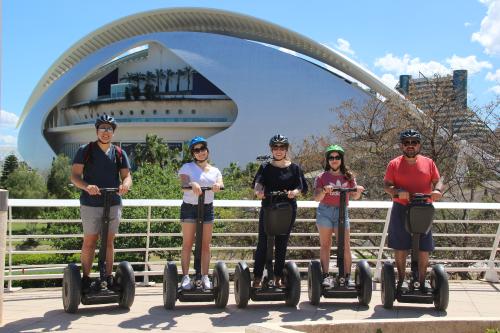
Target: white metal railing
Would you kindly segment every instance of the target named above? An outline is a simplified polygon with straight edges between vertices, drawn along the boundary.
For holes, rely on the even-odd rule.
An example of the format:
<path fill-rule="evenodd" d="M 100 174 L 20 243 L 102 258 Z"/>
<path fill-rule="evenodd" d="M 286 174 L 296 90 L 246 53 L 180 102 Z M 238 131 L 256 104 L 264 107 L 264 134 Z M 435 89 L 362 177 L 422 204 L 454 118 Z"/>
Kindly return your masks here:
<path fill-rule="evenodd" d="M 12 265 L 13 255 L 24 254 L 79 253 L 81 250 L 15 250 L 13 242 L 29 238 L 35 239 L 40 238 L 47 239 L 83 237 L 81 234 L 23 235 L 13 235 L 13 225 L 20 223 L 81 223 L 81 220 L 27 219 L 12 219 L 12 207 L 79 207 L 79 200 L 9 199 L 8 204 L 9 211 L 7 223 L 7 264 L 5 268 L 5 278 L 8 282 L 8 289 L 12 288 L 12 280 L 53 279 L 62 279 L 62 273 L 41 274 L 45 270 L 62 270 L 65 264 L 48 264 L 30 265 L 24 264 Z M 498 282 L 498 273 L 500 269 L 500 260 L 496 259 L 500 240 L 500 220 L 435 220 L 435 224 L 491 224 L 496 226 L 496 233 L 483 234 L 433 233 L 438 246 L 440 237 L 479 237 L 492 240 L 490 246 L 465 246 L 457 248 L 451 247 L 437 246 L 435 251 L 489 251 L 490 255 L 480 260 L 472 260 L 460 258 L 432 259 L 430 261 L 445 263 L 448 272 L 486 272 L 485 277 L 488 281 Z M 139 219 L 123 219 L 122 223 L 146 222 L 146 228 L 143 232 L 118 234 L 117 237 L 145 237 L 145 247 L 115 249 L 116 252 L 144 252 L 146 261 L 131 263 L 137 265 L 144 265 L 144 271 L 136 272 L 137 276 L 142 276 L 147 284 L 149 275 L 162 275 L 162 269 L 150 269 L 151 266 L 161 267 L 165 261 L 151 260 L 150 256 L 151 252 L 166 251 L 180 251 L 182 247 L 151 247 L 151 237 L 181 237 L 180 233 L 151 232 L 151 225 L 160 222 L 178 223 L 178 218 L 172 216 L 168 218 L 152 218 L 152 207 L 179 207 L 182 200 L 156 200 L 142 199 L 130 200 L 124 199 L 123 203 L 124 207 L 147 207 L 147 216 Z M 392 203 L 387 201 L 350 201 L 350 212 L 360 209 L 378 209 L 387 210 L 386 219 L 351 219 L 351 239 L 359 239 L 370 236 L 379 238 L 379 243 L 375 245 L 362 244 L 350 247 L 354 250 L 376 253 L 376 258 L 367 259 L 375 265 L 375 280 L 380 277 L 381 266 L 384 260 L 384 251 L 389 250 L 385 244 Z M 500 203 L 463 203 L 439 202 L 434 204 L 437 209 L 468 210 L 491 210 L 495 211 L 497 218 L 500 211 Z M 214 207 L 251 208 L 256 209 L 260 207 L 260 201 L 252 200 L 215 200 Z M 214 262 L 220 252 L 230 253 L 234 251 L 253 251 L 255 246 L 212 246 Z M 383 232 L 357 232 L 352 226 L 361 223 L 383 224 Z M 257 236 L 256 232 L 224 232 L 218 233 L 214 231 L 213 237 L 228 237 Z M 292 245 L 288 247 L 290 252 L 301 250 L 319 250 L 319 240 L 317 246 L 304 246 Z M 256 218 L 248 219 L 233 219 L 215 220 L 229 223 L 258 223 Z M 298 209 L 312 209 L 317 207 L 317 203 L 312 201 L 298 201 Z M 298 232 L 291 235 L 295 237 L 318 237 L 317 232 Z M 314 223 L 314 219 L 297 219 L 297 223 Z M 296 263 L 307 263 L 311 258 L 297 258 Z M 239 259 L 224 260 L 232 264 L 237 263 Z M 307 269 L 302 267 L 302 271 Z"/>

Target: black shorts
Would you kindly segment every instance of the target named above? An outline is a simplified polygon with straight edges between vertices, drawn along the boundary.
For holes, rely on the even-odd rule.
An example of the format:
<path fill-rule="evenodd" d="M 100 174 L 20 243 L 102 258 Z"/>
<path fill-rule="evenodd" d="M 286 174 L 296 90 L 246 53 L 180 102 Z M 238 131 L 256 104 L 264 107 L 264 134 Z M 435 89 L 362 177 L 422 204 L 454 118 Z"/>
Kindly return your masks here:
<path fill-rule="evenodd" d="M 405 229 L 405 222 L 407 207 L 398 203 L 393 203 L 393 205 L 390 218 L 388 234 L 388 247 L 397 250 L 411 250 L 411 234 Z M 434 250 L 435 246 L 432 235 L 432 230 L 420 236 L 420 250 L 423 251 L 430 252 Z"/>

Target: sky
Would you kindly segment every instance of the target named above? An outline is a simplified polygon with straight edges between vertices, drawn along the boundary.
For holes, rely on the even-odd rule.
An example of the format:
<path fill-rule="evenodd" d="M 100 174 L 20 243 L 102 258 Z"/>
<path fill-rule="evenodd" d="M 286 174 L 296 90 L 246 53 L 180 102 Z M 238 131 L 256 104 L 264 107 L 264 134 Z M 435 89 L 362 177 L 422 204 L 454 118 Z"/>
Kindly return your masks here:
<path fill-rule="evenodd" d="M 469 106 L 482 106 L 495 99 L 500 93 L 500 0 L 421 0 L 417 1 L 369 0 L 315 0 L 311 1 L 295 0 L 202 0 L 194 1 L 140 0 L 87 0 L 83 1 L 67 0 L 1 0 L 1 51 L 0 138 L 0 152 L 16 148 L 17 134 L 16 123 L 28 99 L 39 80 L 58 57 L 79 40 L 104 25 L 129 15 L 160 8 L 197 7 L 228 10 L 262 19 L 287 28 L 341 52 L 378 76 L 388 85 L 393 88 L 401 74 L 410 74 L 417 78 L 420 72 L 426 76 L 450 74 L 454 69 L 468 69 L 468 94 Z"/>

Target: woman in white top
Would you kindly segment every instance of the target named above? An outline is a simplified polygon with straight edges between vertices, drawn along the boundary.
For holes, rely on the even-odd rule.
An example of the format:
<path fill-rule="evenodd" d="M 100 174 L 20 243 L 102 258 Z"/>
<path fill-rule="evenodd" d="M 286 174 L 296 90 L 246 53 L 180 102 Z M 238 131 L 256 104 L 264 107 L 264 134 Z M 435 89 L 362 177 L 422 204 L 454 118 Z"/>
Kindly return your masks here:
<path fill-rule="evenodd" d="M 181 206 L 180 218 L 182 227 L 183 241 L 181 256 L 181 263 L 183 274 L 181 285 L 182 289 L 192 289 L 192 284 L 188 274 L 192 249 L 195 237 L 197 213 L 198 198 L 202 193 L 201 187 L 211 187 L 212 191 L 205 191 L 203 233 L 201 256 L 202 285 L 206 289 L 212 289 L 212 284 L 208 277 L 208 270 L 210 259 L 210 247 L 214 217 L 213 203 L 214 197 L 214 192 L 218 192 L 223 186 L 222 175 L 218 168 L 212 166 L 208 163 L 209 153 L 207 142 L 205 138 L 197 136 L 190 141 L 189 148 L 194 161 L 184 164 L 178 171 L 182 187 L 191 187 L 191 189 L 184 189 L 183 202 Z"/>

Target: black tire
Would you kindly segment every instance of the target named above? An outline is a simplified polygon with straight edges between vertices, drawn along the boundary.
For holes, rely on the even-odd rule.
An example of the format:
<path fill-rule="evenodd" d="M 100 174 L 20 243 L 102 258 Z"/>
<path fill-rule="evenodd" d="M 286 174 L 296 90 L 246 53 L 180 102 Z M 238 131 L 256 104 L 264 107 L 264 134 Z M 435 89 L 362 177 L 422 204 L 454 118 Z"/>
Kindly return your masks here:
<path fill-rule="evenodd" d="M 319 305 L 320 301 L 322 288 L 321 284 L 322 270 L 320 261 L 314 260 L 309 263 L 308 268 L 308 297 L 311 305 L 315 305 L 315 306 Z"/>
<path fill-rule="evenodd" d="M 64 311 L 68 313 L 76 313 L 81 300 L 81 282 L 80 269 L 76 264 L 72 263 L 65 267 L 63 276 L 62 289 L 62 295 Z"/>
<path fill-rule="evenodd" d="M 234 289 L 235 301 L 238 308 L 244 308 L 247 306 L 250 296 L 250 272 L 248 267 L 245 262 L 241 262 L 235 267 L 234 280 Z"/>
<path fill-rule="evenodd" d="M 447 309 L 449 302 L 449 289 L 448 276 L 445 271 L 443 266 L 438 264 L 433 266 L 431 272 L 431 287 L 433 288 L 434 302 L 435 309 L 439 311 L 444 311 Z"/>
<path fill-rule="evenodd" d="M 358 298 L 359 304 L 364 306 L 368 306 L 371 300 L 372 296 L 372 284 L 371 271 L 367 261 L 365 260 L 360 260 L 356 266 L 355 275 L 355 279 L 356 287 L 358 291 Z"/>
<path fill-rule="evenodd" d="M 163 280 L 163 301 L 165 309 L 170 310 L 174 309 L 177 298 L 177 288 L 178 274 L 176 264 L 173 262 L 167 262 L 164 269 Z"/>
<path fill-rule="evenodd" d="M 301 289 L 300 278 L 300 274 L 298 269 L 296 265 L 293 261 L 288 261 L 290 262 L 286 262 L 284 270 L 283 269 L 284 276 L 283 276 L 285 284 L 286 289 L 285 290 L 285 301 L 286 305 L 292 307 L 296 307 L 299 302 L 300 298 Z"/>
<path fill-rule="evenodd" d="M 215 296 L 215 303 L 218 308 L 225 308 L 228 302 L 229 294 L 229 276 L 227 268 L 224 262 L 218 261 L 215 266 L 213 273 L 213 284 Z"/>
<path fill-rule="evenodd" d="M 119 287 L 120 292 L 119 299 L 118 303 L 120 308 L 130 309 L 134 301 L 135 297 L 135 275 L 132 267 L 128 261 L 122 261 L 118 266 L 115 275 L 115 282 Z"/>
<path fill-rule="evenodd" d="M 383 307 L 387 309 L 392 309 L 395 297 L 395 279 L 394 268 L 392 264 L 388 263 L 384 263 L 381 274 L 381 296 Z"/>

